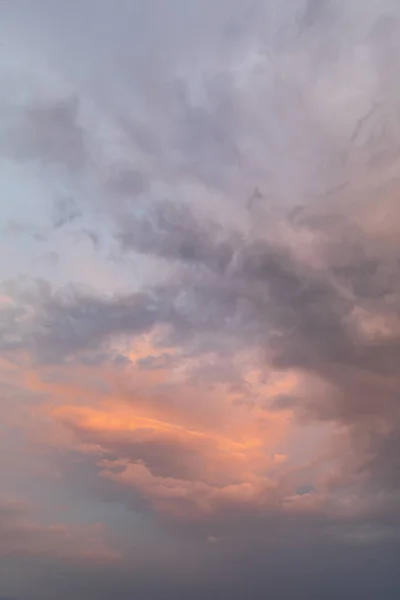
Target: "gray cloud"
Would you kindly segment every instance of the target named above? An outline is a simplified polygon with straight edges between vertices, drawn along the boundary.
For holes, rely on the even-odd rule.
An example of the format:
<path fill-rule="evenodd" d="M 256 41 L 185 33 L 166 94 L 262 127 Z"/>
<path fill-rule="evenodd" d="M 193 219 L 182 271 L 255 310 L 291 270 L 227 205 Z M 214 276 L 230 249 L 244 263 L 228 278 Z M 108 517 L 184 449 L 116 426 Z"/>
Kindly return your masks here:
<path fill-rule="evenodd" d="M 150 370 L 164 369 L 169 367 L 173 365 L 175 361 L 173 355 L 168 353 L 164 353 L 156 357 L 151 355 L 137 360 L 136 363 L 139 367 L 143 369 Z"/>
<path fill-rule="evenodd" d="M 14 305 L 6 306 L 3 312 L 2 346 L 4 350 L 23 348 L 29 349 L 37 357 L 51 362 L 83 350 L 94 348 L 111 336 L 125 333 L 138 334 L 149 330 L 158 322 L 172 322 L 179 317 L 172 306 L 164 303 L 162 297 L 158 298 L 151 294 L 140 293 L 121 299 L 101 298 L 85 293 L 64 293 L 53 294 L 51 288 L 44 282 L 39 282 L 34 288 L 21 294 Z"/>
<path fill-rule="evenodd" d="M 202 477 L 205 470 L 204 460 L 200 450 L 193 449 L 187 444 L 170 439 L 165 439 L 157 436 L 157 432 L 152 432 L 151 427 L 147 430 L 138 430 L 135 434 L 125 436 L 119 435 L 115 436 L 103 434 L 92 433 L 78 427 L 77 432 L 79 437 L 87 443 L 100 444 L 109 460 L 127 459 L 133 463 L 140 463 L 145 465 L 153 476 L 158 477 L 180 479 L 188 481 L 195 481 Z"/>
<path fill-rule="evenodd" d="M 201 224 L 186 205 L 166 201 L 143 207 L 144 216 L 140 217 L 125 215 L 121 218 L 120 230 L 118 237 L 123 249 L 131 249 L 169 259 L 181 260 L 196 264 L 202 264 L 217 272 L 225 270 L 231 260 L 235 249 L 235 239 L 224 239 L 222 229 L 215 223 Z"/>
<path fill-rule="evenodd" d="M 23 347 L 37 353 L 40 358 L 50 360 L 101 345 L 110 337 L 124 333 L 136 334 L 151 330 L 158 322 L 168 325 L 168 336 L 164 341 L 195 348 L 198 339 L 197 353 L 211 348 L 225 354 L 220 342 L 226 335 L 232 344 L 254 347 L 263 345 L 270 363 L 281 369 L 294 368 L 318 377 L 328 385 L 326 394 L 315 396 L 311 390 L 309 397 L 297 400 L 309 416 L 346 422 L 355 432 L 355 440 L 361 453 L 355 468 L 367 469 L 371 476 L 379 476 L 381 461 L 385 460 L 387 479 L 397 471 L 395 452 L 389 463 L 387 447 L 393 448 L 400 425 L 397 401 L 399 382 L 397 372 L 398 334 L 362 338 L 352 322 L 354 312 L 364 307 L 374 311 L 368 318 L 386 318 L 397 311 L 399 296 L 396 277 L 376 278 L 377 272 L 388 267 L 386 257 L 374 256 L 366 265 L 362 254 L 354 253 L 355 239 L 348 248 L 346 265 L 346 241 L 336 245 L 330 237 L 328 260 L 335 265 L 336 255 L 341 258 L 341 267 L 311 268 L 297 259 L 289 249 L 271 242 L 246 240 L 233 236 L 230 251 L 230 263 L 216 275 L 213 271 L 220 257 L 219 232 L 217 227 L 202 227 L 188 211 L 188 218 L 176 221 L 165 218 L 161 220 L 162 239 L 150 236 L 142 250 L 159 254 L 164 257 L 180 258 L 182 263 L 169 283 L 135 295 L 104 299 L 79 292 L 68 296 L 54 295 L 45 287 L 25 301 L 25 308 L 8 307 L 5 329 L 6 348 Z M 174 244 L 178 238 L 194 239 L 194 254 L 181 254 Z M 193 261 L 213 269 L 186 270 Z M 380 433 L 383 422 L 390 426 L 390 433 Z M 391 263 L 390 273 L 397 273 L 397 263 Z M 162 250 L 171 244 L 174 251 Z M 216 379 L 225 379 L 221 370 Z M 159 453 L 153 445 L 148 451 Z M 24 310 L 28 317 L 20 321 Z M 366 460 L 372 451 L 375 458 Z M 153 242 L 163 249 L 153 248 Z M 198 233 L 193 237 L 193 227 Z"/>
<path fill-rule="evenodd" d="M 2 3 L 12 36 L 32 46 L 32 63 L 56 72 L 81 92 L 59 101 L 30 99 L 20 108 L 5 108 L 0 145 L 1 157 L 28 168 L 37 161 L 59 173 L 62 189 L 79 187 L 103 220 L 104 230 L 84 229 L 98 252 L 108 243 L 117 245 L 121 258 L 151 257 L 159 271 L 134 294 L 117 283 L 108 296 L 78 288 L 59 289 L 47 282 L 2 285 L 0 345 L 4 358 L 13 358 L 21 351 L 47 366 L 77 359 L 90 369 L 115 364 L 122 370 L 131 366 L 128 358 L 110 351 L 110 342 L 126 335 L 131 339 L 160 327 L 158 343 L 181 351 L 138 359 L 139 372 L 156 377 L 184 357 L 196 363 L 186 373 L 187 381 L 209 391 L 216 383 L 230 383 L 240 406 L 252 411 L 261 398 L 247 398 L 248 388 L 232 358 L 236 351 L 262 351 L 265 369 L 294 372 L 308 384 L 295 393 L 274 395 L 261 404 L 267 411 L 292 410 L 297 424 L 332 424 L 345 430 L 323 466 L 283 469 L 271 508 L 266 512 L 228 502 L 202 522 L 159 522 L 136 490 L 101 479 L 96 458 L 60 452 L 54 460 L 73 488 L 86 489 L 89 497 L 152 518 L 180 548 L 165 568 L 156 559 L 140 574 L 130 572 L 137 556 L 129 555 L 124 564 L 95 571 L 45 559 L 20 566 L 28 583 L 16 587 L 15 562 L 8 556 L 0 569 L 7 586 L 3 593 L 20 598 L 110 597 L 183 598 L 259 598 L 274 594 L 282 598 L 397 597 L 400 590 L 397 562 L 400 428 L 398 364 L 400 357 L 398 226 L 399 94 L 397 67 L 399 19 L 398 8 L 388 0 L 258 2 L 236 1 L 119 2 L 117 9 L 106 2 L 82 1 L 79 9 L 66 3 L 42 1 L 24 4 L 24 17 L 18 3 Z M 75 430 L 82 444 L 100 444 L 103 459 L 142 462 L 158 477 L 201 477 L 203 454 L 164 439 L 97 435 Z M 0 506 L 0 534 L 17 539 L 33 540 L 20 513 L 9 513 Z M 60 228 L 81 216 L 80 199 L 54 204 L 53 226 Z M 278 507 L 294 480 L 305 512 Z M 82 107 L 95 109 L 99 125 L 83 121 Z M 129 282 L 137 277 L 126 263 L 121 279 Z M 308 475 L 320 467 L 325 471 L 310 486 Z M 236 231 L 225 223 L 224 214 L 239 224 Z M 187 539 L 196 548 L 186 563 Z M 200 202 L 205 212 L 218 214 L 208 220 L 200 216 Z M 221 541 L 215 545 L 199 544 L 210 536 Z"/>
<path fill-rule="evenodd" d="M 80 170 L 84 168 L 88 157 L 85 142 L 84 131 L 79 122 L 79 102 L 73 98 L 63 101 L 40 104 L 20 110 L 16 116 L 15 120 L 3 134 L 0 140 L 3 153 L 16 160 L 38 160 L 44 163 L 53 163 L 62 165 L 75 170 Z"/>
<path fill-rule="evenodd" d="M 55 228 L 57 229 L 65 225 L 74 221 L 80 217 L 82 213 L 81 212 L 73 198 L 61 198 L 55 202 L 54 207 L 53 223 Z"/>

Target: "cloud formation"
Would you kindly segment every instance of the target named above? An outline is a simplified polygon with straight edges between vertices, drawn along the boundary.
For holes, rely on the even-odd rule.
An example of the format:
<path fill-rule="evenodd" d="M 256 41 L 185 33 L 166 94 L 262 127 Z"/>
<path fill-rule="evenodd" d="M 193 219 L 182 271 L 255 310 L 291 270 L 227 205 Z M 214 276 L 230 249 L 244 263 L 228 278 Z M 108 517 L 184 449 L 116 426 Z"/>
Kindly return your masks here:
<path fill-rule="evenodd" d="M 390 1 L 326 1 L 210 2 L 120 2 L 112 11 L 108 2 L 84 0 L 79 7 L 42 0 L 35 4 L 5 3 L 0 6 L 4 52 L 0 61 L 0 85 L 6 92 L 0 102 L 1 195 L 8 200 L 0 208 L 3 236 L 0 249 L 1 454 L 7 458 L 1 464 L 0 541 L 2 594 L 14 598 L 132 598 L 228 597 L 337 598 L 348 595 L 395 597 L 400 589 L 396 560 L 399 547 L 399 394 L 400 304 L 398 238 L 399 91 L 395 66 L 400 12 Z"/>

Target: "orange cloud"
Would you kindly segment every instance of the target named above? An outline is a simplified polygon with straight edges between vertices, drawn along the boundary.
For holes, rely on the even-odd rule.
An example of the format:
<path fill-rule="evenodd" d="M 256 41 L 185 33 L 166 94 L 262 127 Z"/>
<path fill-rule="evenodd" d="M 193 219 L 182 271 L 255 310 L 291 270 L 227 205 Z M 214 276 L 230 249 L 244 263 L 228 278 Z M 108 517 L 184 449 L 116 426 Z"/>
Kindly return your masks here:
<path fill-rule="evenodd" d="M 176 515 L 186 511 L 190 516 L 209 513 L 228 504 L 248 504 L 259 506 L 268 502 L 268 496 L 276 487 L 268 472 L 284 464 L 286 458 L 284 454 L 275 450 L 283 445 L 289 424 L 288 415 L 232 406 L 227 398 L 215 394 L 214 401 L 224 407 L 224 416 L 215 426 L 201 419 L 195 428 L 192 417 L 186 411 L 179 414 L 173 408 L 168 419 L 168 409 L 164 408 L 158 415 L 157 406 L 136 405 L 115 397 L 104 401 L 96 407 L 91 406 L 61 405 L 53 411 L 54 417 L 76 433 L 77 439 L 113 455 L 113 459 L 100 461 L 103 476 L 140 492 L 156 509 Z M 187 401 L 191 402 L 190 388 L 177 389 L 173 392 L 187 394 Z"/>
<path fill-rule="evenodd" d="M 41 397 L 41 401 L 28 409 L 36 426 L 30 432 L 40 444 L 91 454 L 100 466 L 102 476 L 139 492 L 155 509 L 176 515 L 186 511 L 190 515 L 208 514 L 228 504 L 251 505 L 258 508 L 271 502 L 277 484 L 274 480 L 276 471 L 285 467 L 287 442 L 292 426 L 291 411 L 269 412 L 265 407 L 266 398 L 290 392 L 297 385 L 297 377 L 292 374 L 269 373 L 268 381 L 264 381 L 261 373 L 253 368 L 244 376 L 249 393 L 255 400 L 252 407 L 235 403 L 235 396 L 224 383 L 201 387 L 190 384 L 182 374 L 178 377 L 172 368 L 146 370 L 131 364 L 121 367 L 108 363 L 97 367 L 74 363 L 55 368 L 44 367 L 34 370 L 28 366 L 9 369 L 9 379 Z M 160 352 L 146 338 L 137 343 L 132 358 L 155 356 Z"/>

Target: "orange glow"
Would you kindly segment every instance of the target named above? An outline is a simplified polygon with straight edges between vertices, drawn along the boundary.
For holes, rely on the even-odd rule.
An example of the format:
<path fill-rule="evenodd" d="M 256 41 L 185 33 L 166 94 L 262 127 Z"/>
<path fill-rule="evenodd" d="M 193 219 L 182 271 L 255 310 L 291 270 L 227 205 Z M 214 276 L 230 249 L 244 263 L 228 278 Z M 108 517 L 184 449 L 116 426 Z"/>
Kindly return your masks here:
<path fill-rule="evenodd" d="M 177 377 L 171 369 L 145 370 L 132 364 L 116 367 L 110 363 L 97 367 L 74 363 L 58 368 L 42 367 L 36 370 L 28 366 L 20 368 L 8 365 L 9 378 L 37 394 L 42 400 L 29 409 L 35 413 L 35 428 L 29 431 L 40 443 L 90 454 L 99 464 L 102 476 L 138 490 L 158 510 L 175 515 L 177 498 L 183 498 L 188 502 L 188 513 L 199 515 L 211 512 L 228 502 L 263 504 L 275 485 L 268 475 L 272 469 L 283 468 L 287 460 L 286 445 L 292 426 L 290 411 L 271 412 L 265 409 L 265 400 L 281 393 L 288 393 L 296 387 L 297 377 L 293 374 L 269 374 L 268 381 L 263 381 L 262 372 L 249 368 L 246 377 L 249 396 L 256 399 L 251 407 L 235 403 L 235 397 L 224 383 L 201 389 Z M 161 354 L 145 335 L 132 350 L 130 359 Z M 110 463 L 100 458 L 106 452 L 116 457 Z"/>

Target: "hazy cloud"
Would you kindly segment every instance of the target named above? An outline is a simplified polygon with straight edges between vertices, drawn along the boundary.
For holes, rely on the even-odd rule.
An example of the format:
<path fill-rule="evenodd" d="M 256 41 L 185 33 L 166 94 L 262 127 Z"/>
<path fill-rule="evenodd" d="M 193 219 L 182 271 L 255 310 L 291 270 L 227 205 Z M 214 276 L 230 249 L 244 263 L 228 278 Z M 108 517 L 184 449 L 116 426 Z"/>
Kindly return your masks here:
<path fill-rule="evenodd" d="M 24 502 L 0 502 L 1 595 L 12 598 L 62 600 L 73 595 L 91 598 L 231 598 L 277 596 L 284 598 L 397 597 L 400 587 L 397 564 L 399 546 L 400 328 L 398 165 L 400 154 L 399 87 L 396 68 L 400 12 L 390 0 L 251 2 L 246 0 L 147 2 L 84 0 L 78 6 L 42 0 L 1 4 L 0 113 L 1 206 L 0 285 L 0 365 L 2 385 L 0 468 L 3 492 Z"/>

